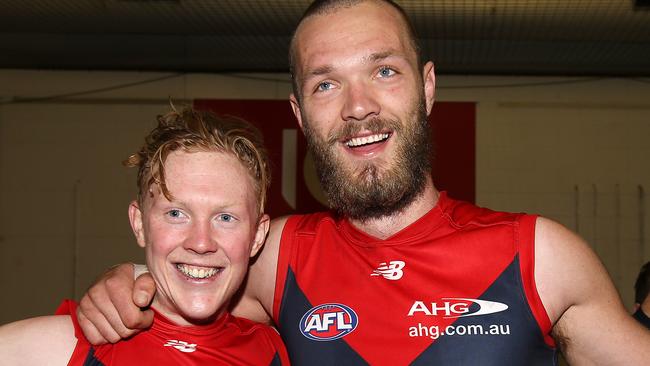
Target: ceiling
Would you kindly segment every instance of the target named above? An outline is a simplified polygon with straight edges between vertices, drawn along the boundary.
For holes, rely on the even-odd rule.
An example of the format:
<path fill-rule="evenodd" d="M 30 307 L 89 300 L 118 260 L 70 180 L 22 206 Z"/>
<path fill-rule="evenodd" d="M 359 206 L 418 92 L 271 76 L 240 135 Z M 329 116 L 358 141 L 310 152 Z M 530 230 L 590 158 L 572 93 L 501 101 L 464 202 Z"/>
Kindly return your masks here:
<path fill-rule="evenodd" d="M 110 70 L 146 70 L 192 72 L 286 72 L 288 42 L 294 26 L 309 2 L 300 0 L 0 0 L 0 68 Z M 648 0 L 433 0 L 398 1 L 412 18 L 422 41 L 425 55 L 436 62 L 437 73 L 448 74 L 650 76 L 650 9 Z"/>

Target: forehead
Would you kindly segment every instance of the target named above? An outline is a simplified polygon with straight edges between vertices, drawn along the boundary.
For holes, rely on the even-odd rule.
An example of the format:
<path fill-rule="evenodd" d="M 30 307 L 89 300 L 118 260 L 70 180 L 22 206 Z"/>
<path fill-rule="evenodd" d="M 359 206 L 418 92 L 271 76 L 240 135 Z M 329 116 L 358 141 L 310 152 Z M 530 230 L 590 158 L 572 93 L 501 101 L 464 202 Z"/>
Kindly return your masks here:
<path fill-rule="evenodd" d="M 298 72 L 305 72 L 306 68 L 318 67 L 322 64 L 334 64 L 348 60 L 367 58 L 371 54 L 388 52 L 411 59 L 416 60 L 416 54 L 410 41 L 406 23 L 399 12 L 390 5 L 377 2 L 363 2 L 349 7 L 340 7 L 328 12 L 311 16 L 302 21 L 296 33 L 296 59 Z"/>
<path fill-rule="evenodd" d="M 178 150 L 169 154 L 164 162 L 165 172 L 165 183 L 171 194 L 175 197 L 181 198 L 185 195 L 200 193 L 209 198 L 248 197 L 255 200 L 255 190 L 252 177 L 248 170 L 240 160 L 231 153 L 215 151 L 203 151 L 187 152 Z"/>

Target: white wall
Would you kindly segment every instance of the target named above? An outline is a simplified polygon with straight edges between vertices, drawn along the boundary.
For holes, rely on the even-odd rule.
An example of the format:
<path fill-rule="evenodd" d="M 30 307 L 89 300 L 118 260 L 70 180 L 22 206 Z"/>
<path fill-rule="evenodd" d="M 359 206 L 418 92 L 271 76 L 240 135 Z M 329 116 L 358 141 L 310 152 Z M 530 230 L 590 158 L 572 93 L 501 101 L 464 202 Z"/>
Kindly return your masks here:
<path fill-rule="evenodd" d="M 141 251 L 135 244 L 128 225 L 126 207 L 135 194 L 135 172 L 121 167 L 120 162 L 139 147 L 146 132 L 155 125 L 155 116 L 166 111 L 169 97 L 178 104 L 197 98 L 286 99 L 291 87 L 284 74 L 230 75 L 178 75 L 150 83 L 144 81 L 163 78 L 170 74 L 128 72 L 73 72 L 0 70 L 0 289 L 2 293 L 0 322 L 51 312 L 63 297 L 78 297 L 105 267 L 127 260 L 143 261 Z M 650 156 L 650 83 L 640 81 L 616 79 L 588 80 L 564 84 L 569 78 L 478 77 L 442 76 L 438 77 L 438 100 L 477 102 L 477 203 L 496 209 L 535 212 L 554 218 L 588 238 L 607 266 L 627 305 L 631 306 L 633 281 L 641 262 L 650 259 L 649 212 L 650 171 L 647 160 Z M 74 97 L 24 102 L 28 99 L 75 93 Z M 645 187 L 645 197 L 639 197 L 639 187 Z"/>

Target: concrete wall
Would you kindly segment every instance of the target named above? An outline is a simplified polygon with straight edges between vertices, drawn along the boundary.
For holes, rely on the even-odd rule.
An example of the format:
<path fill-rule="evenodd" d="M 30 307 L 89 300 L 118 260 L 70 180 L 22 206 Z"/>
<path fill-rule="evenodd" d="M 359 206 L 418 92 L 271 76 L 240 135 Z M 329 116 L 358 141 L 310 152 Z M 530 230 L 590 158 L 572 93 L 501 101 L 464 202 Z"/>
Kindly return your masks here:
<path fill-rule="evenodd" d="M 51 313 L 63 297 L 78 298 L 98 274 L 111 265 L 127 260 L 142 261 L 142 253 L 133 240 L 125 213 L 129 202 L 135 195 L 135 172 L 122 167 L 119 163 L 138 147 L 147 131 L 155 124 L 154 116 L 167 110 L 170 97 L 177 105 L 198 98 L 286 99 L 291 87 L 285 74 L 228 75 L 172 74 L 109 72 L 73 72 L 0 70 L 0 292 L 0 323 L 35 315 Z M 496 209 L 535 212 L 554 218 L 588 239 L 609 270 L 627 306 L 631 306 L 633 280 L 641 263 L 650 259 L 648 200 L 650 185 L 650 143 L 650 83 L 646 80 L 439 76 L 437 100 L 452 101 L 473 101 L 477 103 L 477 203 Z"/>

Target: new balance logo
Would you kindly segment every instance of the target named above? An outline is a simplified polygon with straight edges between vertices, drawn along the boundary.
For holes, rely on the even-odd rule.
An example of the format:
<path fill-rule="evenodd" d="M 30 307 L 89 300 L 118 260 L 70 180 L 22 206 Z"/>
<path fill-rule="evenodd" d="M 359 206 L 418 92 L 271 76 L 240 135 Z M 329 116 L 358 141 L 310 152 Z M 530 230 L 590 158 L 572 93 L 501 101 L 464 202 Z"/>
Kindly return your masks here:
<path fill-rule="evenodd" d="M 386 262 L 381 262 L 377 269 L 373 270 L 370 276 L 382 276 L 386 279 L 391 280 L 398 280 L 402 278 L 403 274 L 402 270 L 405 266 L 405 262 L 401 261 L 391 261 L 387 264 Z"/>
<path fill-rule="evenodd" d="M 166 344 L 163 345 L 166 347 L 172 347 L 182 352 L 189 353 L 196 351 L 197 345 L 198 344 L 191 344 L 183 341 L 173 340 L 168 340 Z"/>

